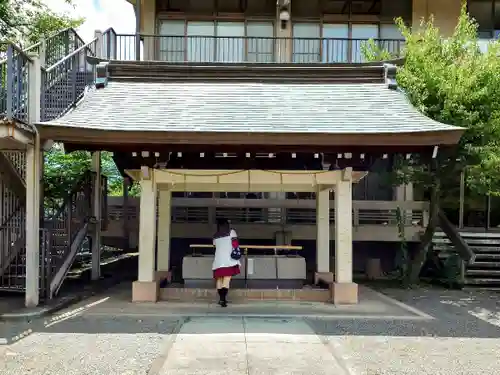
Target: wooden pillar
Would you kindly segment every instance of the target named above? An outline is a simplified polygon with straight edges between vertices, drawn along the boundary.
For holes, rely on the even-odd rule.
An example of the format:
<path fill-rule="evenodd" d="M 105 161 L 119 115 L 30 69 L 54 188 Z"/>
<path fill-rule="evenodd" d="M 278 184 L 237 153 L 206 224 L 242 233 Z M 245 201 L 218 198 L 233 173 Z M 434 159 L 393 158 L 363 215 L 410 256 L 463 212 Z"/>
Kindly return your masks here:
<path fill-rule="evenodd" d="M 39 133 L 35 133 L 33 144 L 27 145 L 26 154 L 26 252 L 25 306 L 29 307 L 34 307 L 39 304 L 40 274 L 40 208 L 41 192 L 40 194 L 42 163 L 43 165 Z M 41 63 L 40 58 L 35 57 L 29 67 L 30 82 L 28 96 L 29 107 L 28 120 L 30 124 L 34 124 L 40 120 L 40 89 L 42 77 L 41 74 Z"/>
<path fill-rule="evenodd" d="M 123 225 L 124 249 L 126 252 L 130 251 L 130 238 L 129 215 L 129 193 L 130 179 L 126 176 L 123 181 Z"/>
<path fill-rule="evenodd" d="M 464 226 L 464 211 L 465 191 L 465 171 L 462 171 L 460 175 L 460 187 L 459 208 L 459 229 L 462 229 Z"/>
<path fill-rule="evenodd" d="M 316 264 L 315 283 L 321 281 L 330 284 L 333 282 L 333 275 L 330 270 L 330 192 L 328 189 L 322 190 L 318 189 L 316 196 L 316 227 L 317 231 L 316 242 Z"/>
<path fill-rule="evenodd" d="M 332 298 L 334 303 L 339 304 L 354 304 L 358 302 L 358 291 L 357 284 L 353 283 L 353 237 L 352 214 L 352 170 L 349 168 L 343 171 L 342 180 L 337 183 L 335 193 L 335 263 L 334 282 L 332 286 Z"/>
<path fill-rule="evenodd" d="M 159 281 L 169 278 L 170 264 L 170 250 L 171 228 L 171 197 L 172 195 L 170 190 L 159 190 L 158 224 L 157 235 L 158 240 L 157 263 L 156 279 Z"/>
<path fill-rule="evenodd" d="M 156 302 L 159 294 L 159 285 L 155 277 L 155 255 L 156 233 L 156 213 L 157 187 L 155 182 L 150 179 L 144 179 L 139 182 L 141 187 L 140 208 L 139 231 L 139 259 L 138 280 L 133 283 L 132 297 L 133 301 L 145 301 Z"/>
<path fill-rule="evenodd" d="M 92 153 L 92 164 L 91 168 L 93 173 L 92 204 L 93 215 L 96 221 L 92 228 L 91 238 L 92 248 L 91 250 L 92 264 L 91 274 L 92 280 L 100 280 L 100 274 L 101 234 L 102 195 L 101 178 L 101 153 L 98 151 Z"/>
<path fill-rule="evenodd" d="M 26 280 L 26 286 L 25 305 L 28 307 L 36 307 L 39 303 L 40 247 L 39 248 L 40 202 L 40 154 L 41 156 L 39 142 L 35 142 L 35 145 L 28 145 L 26 153 Z"/>

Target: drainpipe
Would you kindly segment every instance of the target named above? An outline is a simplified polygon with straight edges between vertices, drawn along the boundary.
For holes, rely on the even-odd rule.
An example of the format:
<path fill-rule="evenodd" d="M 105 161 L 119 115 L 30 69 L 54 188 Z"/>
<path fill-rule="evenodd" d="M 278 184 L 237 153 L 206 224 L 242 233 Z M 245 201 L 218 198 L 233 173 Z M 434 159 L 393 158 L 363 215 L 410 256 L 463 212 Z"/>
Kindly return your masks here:
<path fill-rule="evenodd" d="M 136 60 L 140 61 L 140 46 L 141 42 L 140 35 L 141 29 L 140 31 L 141 25 L 141 0 L 136 0 L 136 13 L 136 36 L 135 47 L 135 51 L 136 57 L 135 55 Z"/>

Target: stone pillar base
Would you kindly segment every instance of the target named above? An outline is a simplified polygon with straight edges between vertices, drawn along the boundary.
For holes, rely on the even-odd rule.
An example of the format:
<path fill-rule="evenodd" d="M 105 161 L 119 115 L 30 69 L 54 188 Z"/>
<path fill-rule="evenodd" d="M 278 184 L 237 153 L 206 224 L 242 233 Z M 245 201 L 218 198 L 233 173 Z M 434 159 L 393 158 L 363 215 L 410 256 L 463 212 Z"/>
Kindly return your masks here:
<path fill-rule="evenodd" d="M 314 282 L 315 286 L 320 281 L 321 281 L 329 285 L 333 283 L 334 281 L 334 276 L 332 272 L 315 272 L 314 278 Z"/>
<path fill-rule="evenodd" d="M 132 302 L 157 302 L 159 297 L 159 283 L 156 281 L 151 282 L 147 282 L 135 281 L 132 286 Z"/>
<path fill-rule="evenodd" d="M 156 271 L 155 274 L 155 280 L 159 282 L 164 280 L 166 279 L 169 284 L 171 281 L 171 272 L 169 271 Z"/>
<path fill-rule="evenodd" d="M 331 297 L 331 301 L 335 304 L 358 304 L 358 285 L 355 283 L 332 283 L 330 286 Z"/>

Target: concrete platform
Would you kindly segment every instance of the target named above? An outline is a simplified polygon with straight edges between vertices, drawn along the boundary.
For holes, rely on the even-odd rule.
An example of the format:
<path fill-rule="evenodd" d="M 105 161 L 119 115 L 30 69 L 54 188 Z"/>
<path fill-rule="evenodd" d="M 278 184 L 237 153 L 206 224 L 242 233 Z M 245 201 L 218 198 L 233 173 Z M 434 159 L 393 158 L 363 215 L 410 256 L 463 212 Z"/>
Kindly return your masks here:
<path fill-rule="evenodd" d="M 195 317 L 221 316 L 256 317 L 313 317 L 339 319 L 390 319 L 413 320 L 428 320 L 433 318 L 420 311 L 361 285 L 359 289 L 360 302 L 356 305 L 334 305 L 330 303 L 275 300 L 233 301 L 233 290 L 228 293 L 229 304 L 228 308 L 222 308 L 216 303 L 216 299 L 203 299 L 193 302 L 171 301 L 160 301 L 156 303 L 145 302 L 143 303 L 131 302 L 131 295 L 130 284 L 126 283 L 106 294 L 106 298 L 93 306 L 85 314 L 104 316 L 118 316 Z"/>

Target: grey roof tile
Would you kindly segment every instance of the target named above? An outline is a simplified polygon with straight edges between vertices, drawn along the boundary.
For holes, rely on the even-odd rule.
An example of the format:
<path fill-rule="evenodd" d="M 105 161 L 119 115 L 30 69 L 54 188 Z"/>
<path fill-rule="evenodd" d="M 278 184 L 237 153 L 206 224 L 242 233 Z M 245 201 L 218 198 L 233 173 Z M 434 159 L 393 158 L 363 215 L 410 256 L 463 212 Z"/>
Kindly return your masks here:
<path fill-rule="evenodd" d="M 90 91 L 78 107 L 60 118 L 40 125 L 47 125 L 105 130 L 187 132 L 191 131 L 210 132 L 315 133 L 343 134 L 354 133 L 399 133 L 453 130 L 459 128 L 434 121 L 418 112 L 400 91 L 392 90 L 384 84 L 313 84 L 225 82 L 162 82 L 156 83 L 111 81 L 106 88 Z"/>

